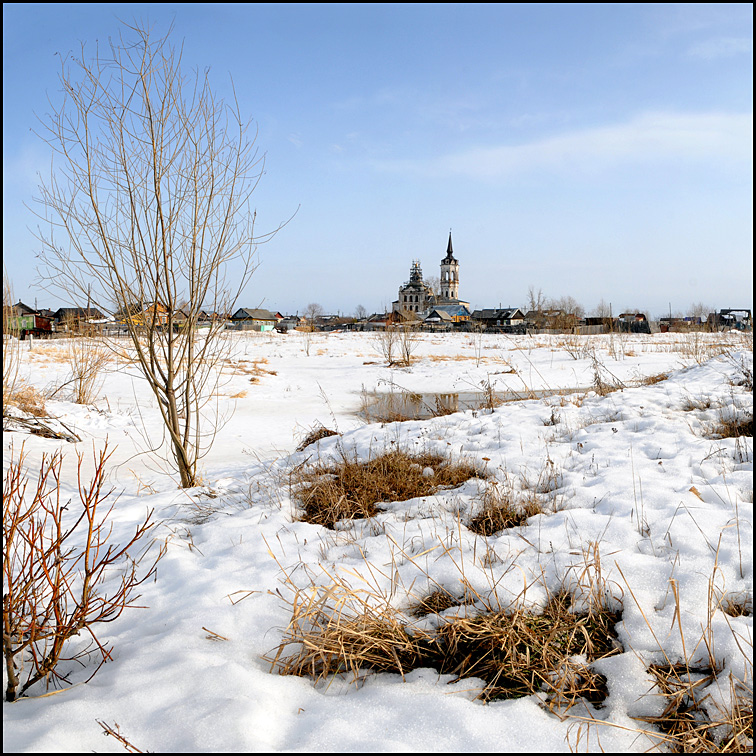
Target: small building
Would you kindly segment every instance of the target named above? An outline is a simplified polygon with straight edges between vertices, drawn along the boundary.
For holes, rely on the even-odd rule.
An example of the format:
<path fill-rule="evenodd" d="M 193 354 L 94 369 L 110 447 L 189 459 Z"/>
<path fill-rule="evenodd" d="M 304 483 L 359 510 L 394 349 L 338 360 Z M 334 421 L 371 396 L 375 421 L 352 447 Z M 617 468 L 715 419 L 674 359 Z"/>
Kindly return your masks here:
<path fill-rule="evenodd" d="M 488 329 L 493 329 L 499 327 L 521 326 L 525 320 L 525 315 L 521 309 L 512 307 L 504 308 L 487 308 L 474 311 L 471 316 L 471 321 Z"/>
<path fill-rule="evenodd" d="M 717 313 L 713 313 L 709 314 L 707 323 L 712 330 L 731 330 L 752 331 L 752 315 L 750 309 L 722 309 Z"/>
<path fill-rule="evenodd" d="M 622 332 L 651 334 L 650 325 L 644 313 L 631 313 L 622 313 L 618 316 L 617 321 L 618 330 Z"/>
<path fill-rule="evenodd" d="M 274 313 L 268 310 L 259 308 L 239 308 L 231 317 L 231 322 L 233 326 L 239 330 L 270 331 L 274 329 L 283 318 L 279 313 Z"/>
<path fill-rule="evenodd" d="M 66 331 L 79 333 L 83 331 L 90 331 L 107 321 L 107 317 L 96 308 L 92 307 L 85 308 L 75 307 L 64 307 L 57 310 L 53 315 L 53 321 L 57 331 Z"/>

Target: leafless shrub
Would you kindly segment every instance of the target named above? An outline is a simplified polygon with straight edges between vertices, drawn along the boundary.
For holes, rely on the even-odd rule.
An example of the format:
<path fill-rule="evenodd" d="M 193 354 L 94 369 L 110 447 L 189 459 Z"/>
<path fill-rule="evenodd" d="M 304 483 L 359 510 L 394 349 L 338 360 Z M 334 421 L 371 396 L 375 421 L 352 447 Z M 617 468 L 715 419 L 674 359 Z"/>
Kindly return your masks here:
<path fill-rule="evenodd" d="M 374 343 L 385 361 L 390 366 L 395 364 L 396 357 L 398 350 L 398 332 L 393 326 L 386 324 L 384 328 L 375 332 L 373 339 Z"/>
<path fill-rule="evenodd" d="M 91 404 L 96 397 L 99 387 L 102 370 L 109 360 L 110 356 L 101 340 L 90 337 L 72 337 L 67 342 L 67 357 L 71 372 L 71 376 L 53 395 L 62 388 L 70 385 L 72 389 L 72 401 L 77 404 Z"/>
<path fill-rule="evenodd" d="M 594 350 L 590 355 L 593 372 L 593 387 L 597 394 L 601 396 L 605 396 L 612 392 L 626 388 L 625 384 L 610 371 L 606 367 L 599 359 Z"/>
<path fill-rule="evenodd" d="M 13 701 L 43 679 L 48 684 L 67 683 L 70 662 L 80 662 L 92 652 L 100 654 L 101 660 L 93 675 L 110 657 L 110 650 L 97 636 L 94 626 L 115 620 L 138 599 L 136 588 L 153 575 L 163 550 L 143 569 L 139 569 L 146 552 L 143 546 L 153 526 L 150 512 L 126 544 L 114 544 L 111 539 L 112 527 L 108 520 L 113 504 L 102 514 L 102 509 L 112 492 L 104 491 L 105 467 L 110 455 L 107 446 L 94 456 L 95 471 L 88 486 L 82 476 L 82 455 L 78 460 L 78 492 L 81 510 L 77 513 L 70 512 L 71 504 L 61 502 L 61 453 L 43 457 L 31 501 L 26 495 L 28 481 L 23 471 L 25 457 L 23 446 L 18 459 L 11 462 L 5 477 L 3 493 L 3 537 L 4 557 L 3 640 L 7 677 L 6 700 Z M 73 643 L 73 639 L 84 632 L 90 636 L 90 643 Z M 115 567 L 121 576 L 112 579 L 110 574 Z M 113 580 L 110 590 L 105 580 Z"/>
<path fill-rule="evenodd" d="M 116 723 L 112 726 L 105 722 L 96 719 L 97 722 L 103 730 L 105 735 L 114 737 L 123 747 L 128 753 L 151 753 L 148 751 L 143 751 L 132 744 L 120 730 L 120 726 Z"/>

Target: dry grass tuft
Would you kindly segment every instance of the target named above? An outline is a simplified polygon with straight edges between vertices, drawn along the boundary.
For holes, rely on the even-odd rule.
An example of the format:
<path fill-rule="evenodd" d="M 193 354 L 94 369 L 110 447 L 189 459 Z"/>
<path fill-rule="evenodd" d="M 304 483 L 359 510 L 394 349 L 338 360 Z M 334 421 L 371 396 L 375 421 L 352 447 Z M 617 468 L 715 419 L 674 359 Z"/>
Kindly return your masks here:
<path fill-rule="evenodd" d="M 296 449 L 299 453 L 312 444 L 324 438 L 340 435 L 338 432 L 328 429 L 321 424 L 316 424 L 305 436 Z"/>
<path fill-rule="evenodd" d="M 706 688 L 716 680 L 716 671 L 709 666 L 697 668 L 684 663 L 651 664 L 647 670 L 660 694 L 667 700 L 662 715 L 651 717 L 638 717 L 637 719 L 656 726 L 663 735 L 665 743 L 671 752 L 682 753 L 752 753 L 753 728 L 752 691 L 744 689 L 742 685 L 732 685 L 732 708 L 728 711 L 719 711 L 719 707 L 707 707 L 703 705 L 708 698 Z M 711 717 L 711 708 L 716 708 L 719 716 Z"/>
<path fill-rule="evenodd" d="M 486 685 L 480 697 L 486 700 L 521 697 L 545 691 L 551 705 L 557 708 L 568 708 L 581 698 L 598 705 L 607 695 L 606 680 L 588 666 L 591 662 L 617 652 L 618 648 L 614 626 L 619 620 L 619 614 L 605 610 L 582 616 L 570 612 L 571 597 L 567 594 L 553 597 L 541 615 L 519 609 L 513 612 L 501 611 L 482 614 L 471 618 L 456 618 L 441 626 L 435 639 L 437 650 L 436 663 L 440 672 L 456 674 L 458 678 L 473 677 L 483 678 Z M 585 657 L 586 663 L 573 659 L 578 655 Z"/>
<path fill-rule="evenodd" d="M 438 588 L 425 596 L 421 599 L 410 609 L 409 613 L 414 617 L 419 618 L 424 617 L 430 614 L 438 614 L 450 608 L 459 606 L 466 602 L 463 599 L 456 597 L 444 589 Z"/>
<path fill-rule="evenodd" d="M 670 374 L 663 372 L 661 373 L 655 374 L 641 377 L 638 381 L 638 385 L 643 386 L 648 386 L 655 385 L 668 379 Z"/>
<path fill-rule="evenodd" d="M 343 456 L 338 462 L 327 465 L 318 464 L 312 469 L 299 471 L 291 482 L 297 486 L 296 495 L 303 507 L 302 520 L 332 528 L 341 520 L 374 517 L 379 511 L 378 504 L 382 502 L 404 501 L 412 498 L 432 495 L 442 488 L 455 488 L 472 477 L 485 477 L 472 463 L 454 462 L 437 454 L 412 454 L 399 450 L 393 450 L 363 462 Z"/>
<path fill-rule="evenodd" d="M 364 671 L 404 673 L 427 665 L 459 679 L 474 677 L 486 682 L 479 698 L 485 700 L 515 698 L 545 692 L 549 706 L 564 711 L 582 698 L 599 707 L 607 694 L 606 679 L 590 668 L 590 662 L 616 652 L 617 645 L 614 627 L 620 616 L 605 611 L 581 617 L 570 611 L 571 598 L 563 594 L 552 599 L 540 615 L 521 610 L 490 612 L 471 617 L 457 617 L 444 621 L 435 635 L 415 629 L 409 634 L 398 611 L 385 599 L 378 601 L 375 593 L 355 591 L 339 580 L 327 588 L 314 586 L 296 592 L 292 604 L 292 618 L 274 657 L 268 659 L 279 673 L 311 677 L 317 682 L 341 673 L 350 673 L 355 681 L 363 680 Z M 439 612 L 460 602 L 442 589 L 429 596 L 415 613 Z M 296 649 L 288 656 L 283 652 L 292 645 Z"/>
<path fill-rule="evenodd" d="M 721 410 L 718 420 L 706 430 L 707 437 L 719 439 L 726 438 L 753 437 L 753 411 L 739 413 L 733 410 L 726 412 Z"/>
<path fill-rule="evenodd" d="M 14 407 L 26 413 L 35 417 L 47 417 L 47 411 L 45 405 L 45 397 L 39 390 L 32 386 L 18 381 L 13 388 L 13 391 L 3 398 L 4 407 Z"/>
<path fill-rule="evenodd" d="M 341 673 L 351 673 L 355 682 L 359 681 L 363 670 L 403 674 L 421 665 L 422 655 L 419 641 L 408 634 L 397 611 L 387 602 L 382 602 L 377 606 L 370 601 L 370 597 L 352 589 L 344 582 L 337 581 L 327 588 L 311 586 L 309 590 L 296 592 L 292 602 L 292 618 L 274 657 L 268 659 L 279 674 L 311 677 L 316 682 Z M 283 656 L 284 649 L 292 645 L 296 648 L 292 654 Z"/>
<path fill-rule="evenodd" d="M 521 501 L 517 501 L 510 490 L 502 490 L 495 482 L 491 482 L 486 488 L 483 494 L 483 506 L 480 512 L 472 518 L 468 525 L 469 529 L 476 534 L 484 536 L 491 536 L 503 530 L 525 524 L 529 518 L 544 511 L 538 498 L 534 496 L 525 498 Z"/>

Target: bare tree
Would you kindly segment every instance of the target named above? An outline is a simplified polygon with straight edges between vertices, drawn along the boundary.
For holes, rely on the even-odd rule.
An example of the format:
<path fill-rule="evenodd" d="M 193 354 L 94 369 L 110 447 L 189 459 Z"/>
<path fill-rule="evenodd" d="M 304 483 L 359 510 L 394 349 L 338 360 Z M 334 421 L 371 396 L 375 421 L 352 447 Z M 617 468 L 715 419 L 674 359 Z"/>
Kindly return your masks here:
<path fill-rule="evenodd" d="M 303 313 L 304 324 L 302 328 L 304 335 L 304 345 L 306 356 L 309 356 L 312 342 L 313 334 L 316 330 L 319 320 L 323 317 L 324 311 L 321 305 L 313 302 L 307 305 Z"/>
<path fill-rule="evenodd" d="M 608 319 L 612 317 L 611 304 L 607 302 L 602 298 L 593 310 L 591 314 L 594 317 Z"/>
<path fill-rule="evenodd" d="M 207 403 L 215 386 L 226 340 L 221 337 L 225 319 L 215 316 L 200 336 L 196 327 L 204 309 L 217 314 L 229 313 L 254 270 L 255 246 L 273 235 L 255 236 L 251 197 L 263 172 L 263 158 L 259 156 L 236 100 L 226 103 L 213 93 L 206 72 L 182 73 L 181 52 L 169 44 L 169 34 L 155 41 L 146 27 L 126 25 L 117 41 L 87 57 L 63 59 L 60 76 L 64 99 L 43 122 L 45 140 L 55 152 L 51 177 L 40 186 L 41 217 L 50 226 L 39 234 L 45 251 L 40 276 L 50 287 L 111 314 L 119 314 L 126 327 L 135 359 L 157 401 L 182 488 L 196 485 L 198 462 L 211 445 L 217 419 Z"/>
<path fill-rule="evenodd" d="M 3 417 L 15 393 L 19 379 L 20 348 L 18 320 L 15 314 L 13 290 L 12 283 L 4 266 L 3 271 L 3 298 L 2 331 L 3 339 L 2 352 L 3 374 Z"/>
<path fill-rule="evenodd" d="M 529 311 L 538 313 L 542 312 L 546 303 L 546 300 L 540 287 L 536 292 L 534 285 L 530 285 L 528 289 L 528 298 L 526 308 Z"/>
<path fill-rule="evenodd" d="M 354 317 L 356 321 L 361 321 L 367 318 L 368 314 L 366 308 L 362 304 L 358 304 L 354 312 Z"/>
<path fill-rule="evenodd" d="M 324 311 L 321 305 L 315 302 L 308 304 L 303 313 L 303 318 L 304 316 L 309 331 L 315 331 L 319 321 L 324 316 Z"/>
<path fill-rule="evenodd" d="M 431 294 L 436 297 L 440 296 L 441 288 L 441 284 L 440 277 L 433 275 L 424 278 L 424 282 L 429 289 Z"/>
<path fill-rule="evenodd" d="M 714 310 L 711 306 L 707 305 L 702 302 L 692 303 L 688 310 L 687 316 L 693 319 L 692 323 L 695 325 L 701 325 L 708 328 L 708 320 L 710 313 L 714 312 Z"/>

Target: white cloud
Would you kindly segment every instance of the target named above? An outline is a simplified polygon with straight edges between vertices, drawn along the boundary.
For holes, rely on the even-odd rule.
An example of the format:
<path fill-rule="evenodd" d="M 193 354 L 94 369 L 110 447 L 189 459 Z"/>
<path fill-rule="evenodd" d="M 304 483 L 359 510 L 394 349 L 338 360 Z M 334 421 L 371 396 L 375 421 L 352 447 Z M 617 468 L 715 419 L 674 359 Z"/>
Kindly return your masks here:
<path fill-rule="evenodd" d="M 708 59 L 714 59 L 728 57 L 733 57 L 740 54 L 748 53 L 752 53 L 753 49 L 752 39 L 743 37 L 717 37 L 700 43 L 694 46 L 689 50 L 688 54 L 693 57 Z"/>
<path fill-rule="evenodd" d="M 437 176 L 463 175 L 471 178 L 492 179 L 536 171 L 600 172 L 618 165 L 645 162 L 683 161 L 697 163 L 714 161 L 720 164 L 741 164 L 752 159 L 752 114 L 692 114 L 648 113 L 625 123 L 576 131 L 523 144 L 474 148 L 425 160 L 400 160 L 377 162 L 377 169 Z"/>

